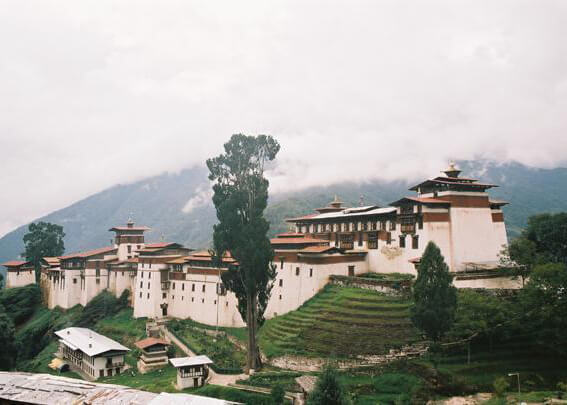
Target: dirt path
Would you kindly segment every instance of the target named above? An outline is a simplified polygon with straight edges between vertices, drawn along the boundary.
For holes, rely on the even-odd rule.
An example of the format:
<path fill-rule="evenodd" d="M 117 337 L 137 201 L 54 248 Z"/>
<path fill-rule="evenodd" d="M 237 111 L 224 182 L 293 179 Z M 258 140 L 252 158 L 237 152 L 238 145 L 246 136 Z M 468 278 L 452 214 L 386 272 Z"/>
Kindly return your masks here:
<path fill-rule="evenodd" d="M 217 373 L 211 368 L 209 368 L 209 374 L 210 378 L 208 382 L 211 384 L 226 386 L 233 384 L 235 384 L 237 380 L 246 380 L 249 376 L 245 374 L 221 374 Z M 167 340 L 174 343 L 177 346 L 188 356 L 196 356 L 197 354 L 192 351 L 172 333 L 167 329 L 165 325 L 161 325 L 160 329 Z"/>

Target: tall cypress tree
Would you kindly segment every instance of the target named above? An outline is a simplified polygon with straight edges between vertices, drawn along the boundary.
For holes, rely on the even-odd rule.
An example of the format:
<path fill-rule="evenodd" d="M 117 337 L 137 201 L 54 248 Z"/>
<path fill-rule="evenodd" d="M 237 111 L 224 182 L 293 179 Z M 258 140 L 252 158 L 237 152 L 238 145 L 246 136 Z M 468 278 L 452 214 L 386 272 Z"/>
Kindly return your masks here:
<path fill-rule="evenodd" d="M 228 250 L 238 262 L 238 266 L 232 266 L 222 276 L 222 280 L 228 290 L 234 292 L 238 301 L 238 309 L 248 328 L 248 344 L 247 369 L 258 369 L 261 363 L 256 338 L 257 332 L 264 320 L 264 314 L 270 295 L 276 273 L 273 261 L 274 253 L 267 235 L 269 224 L 263 215 L 268 199 L 268 180 L 264 178 L 264 164 L 275 159 L 280 147 L 277 141 L 270 136 L 260 135 L 255 137 L 238 134 L 232 136 L 228 143 L 224 144 L 225 153 L 206 161 L 210 172 L 209 179 L 214 182 L 213 189 L 213 201 L 219 223 L 214 226 L 213 238 L 215 255 L 217 264 Z"/>
<path fill-rule="evenodd" d="M 422 256 L 418 271 L 418 276 L 414 285 L 414 305 L 411 309 L 411 319 L 415 326 L 426 334 L 428 338 L 436 342 L 450 329 L 454 321 L 457 304 L 457 290 L 452 284 L 452 276 L 440 250 L 434 242 L 429 242 Z"/>

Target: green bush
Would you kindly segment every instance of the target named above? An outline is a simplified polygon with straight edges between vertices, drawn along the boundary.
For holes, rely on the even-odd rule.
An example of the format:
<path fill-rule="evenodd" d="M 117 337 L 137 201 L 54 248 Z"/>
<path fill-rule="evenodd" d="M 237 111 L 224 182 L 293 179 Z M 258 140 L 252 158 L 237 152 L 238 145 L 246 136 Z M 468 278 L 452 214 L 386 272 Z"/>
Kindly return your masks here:
<path fill-rule="evenodd" d="M 41 302 L 41 290 L 37 284 L 27 286 L 0 290 L 0 305 L 4 307 L 7 313 L 12 319 L 15 325 L 19 326 L 32 316 L 35 311 L 39 306 Z"/>
<path fill-rule="evenodd" d="M 118 299 L 111 293 L 105 290 L 100 293 L 87 304 L 82 312 L 80 317 L 77 322 L 77 326 L 86 327 L 91 327 L 102 319 L 116 314 L 121 310 L 127 307 L 128 301 L 129 291 L 126 289 Z"/>
<path fill-rule="evenodd" d="M 494 392 L 495 393 L 497 397 L 502 398 L 505 396 L 506 392 L 510 386 L 510 384 L 506 378 L 504 377 L 499 377 L 497 378 L 496 378 L 493 384 Z"/>

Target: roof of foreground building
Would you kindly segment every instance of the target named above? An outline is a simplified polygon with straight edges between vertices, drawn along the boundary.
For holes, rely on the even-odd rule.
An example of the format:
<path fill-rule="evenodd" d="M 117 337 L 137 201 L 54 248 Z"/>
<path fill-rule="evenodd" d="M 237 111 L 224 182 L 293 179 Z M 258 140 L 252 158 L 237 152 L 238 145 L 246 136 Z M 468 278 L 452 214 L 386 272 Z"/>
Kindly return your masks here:
<path fill-rule="evenodd" d="M 0 372 L 0 401 L 5 400 L 15 404 L 19 403 L 26 404 L 62 404 L 119 405 L 127 404 L 138 405 L 146 404 L 155 405 L 187 404 L 212 405 L 225 405 L 238 403 L 203 396 L 187 394 L 153 393 L 118 385 L 96 383 L 70 378 L 45 374 L 36 374 L 20 372 Z"/>
<path fill-rule="evenodd" d="M 70 327 L 55 332 L 56 335 L 62 340 L 64 344 L 74 350 L 78 349 L 90 356 L 95 356 L 110 351 L 129 351 L 130 349 L 111 339 L 98 333 L 86 328 Z"/>

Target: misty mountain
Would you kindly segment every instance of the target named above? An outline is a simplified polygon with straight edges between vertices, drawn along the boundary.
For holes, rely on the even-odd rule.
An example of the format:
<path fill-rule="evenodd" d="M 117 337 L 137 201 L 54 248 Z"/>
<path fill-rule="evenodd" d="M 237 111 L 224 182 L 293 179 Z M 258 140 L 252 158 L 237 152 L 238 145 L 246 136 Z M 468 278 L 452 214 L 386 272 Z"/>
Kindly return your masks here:
<path fill-rule="evenodd" d="M 173 174 L 163 174 L 130 184 L 115 186 L 38 219 L 63 225 L 66 234 L 65 243 L 67 252 L 107 246 L 114 235 L 107 230 L 115 225 L 124 224 L 131 216 L 136 223 L 153 228 L 147 234 L 146 241 L 176 241 L 193 248 L 209 247 L 211 241 L 212 227 L 216 219 L 208 189 L 207 172 L 204 167 L 196 167 Z M 530 168 L 517 163 L 501 164 L 487 161 L 459 162 L 464 175 L 500 185 L 490 193 L 493 197 L 506 200 L 512 203 L 504 208 L 509 235 L 514 236 L 519 233 L 530 215 L 543 212 L 567 211 L 567 169 L 542 169 Z M 362 196 L 364 204 L 375 204 L 383 206 L 413 192 L 406 190 L 415 182 L 395 181 L 368 181 L 359 183 L 349 182 L 271 195 L 267 215 L 272 225 L 271 234 L 287 230 L 284 218 L 310 213 L 315 208 L 326 205 L 336 195 L 349 206 L 358 205 Z M 23 226 L 0 238 L 0 262 L 18 257 L 23 250 L 22 238 L 28 227 Z"/>

